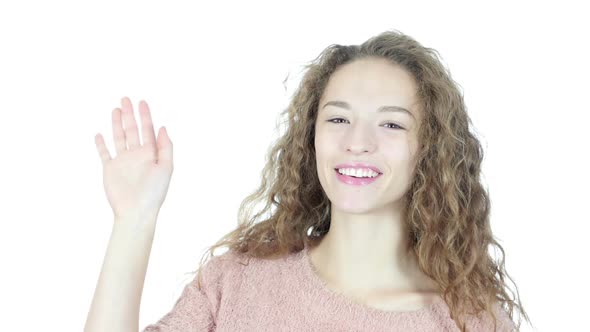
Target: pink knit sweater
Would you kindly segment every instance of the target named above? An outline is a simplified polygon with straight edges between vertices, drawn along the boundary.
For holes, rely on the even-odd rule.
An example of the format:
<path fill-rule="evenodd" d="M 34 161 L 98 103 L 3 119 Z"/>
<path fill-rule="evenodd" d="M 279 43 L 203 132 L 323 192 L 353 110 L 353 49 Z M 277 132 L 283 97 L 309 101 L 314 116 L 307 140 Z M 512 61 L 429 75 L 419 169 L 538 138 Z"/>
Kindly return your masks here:
<path fill-rule="evenodd" d="M 218 332 L 257 331 L 423 331 L 460 331 L 450 316 L 448 307 L 442 299 L 423 308 L 413 311 L 385 311 L 355 302 L 347 297 L 332 290 L 320 279 L 309 257 L 307 248 L 301 251 L 277 260 L 268 260 L 251 258 L 248 265 L 243 265 L 237 262 L 239 255 L 229 251 L 206 262 L 203 272 L 203 289 L 198 291 L 196 277 L 187 285 L 171 310 L 157 322 L 144 328 L 143 332 L 156 331 L 214 331 Z M 485 316 L 477 318 L 473 317 L 468 320 L 468 331 L 493 331 L 492 319 Z M 500 319 L 497 331 L 515 331 L 515 327 L 505 311 L 498 308 L 496 312 Z M 241 260 L 244 264 L 247 260 Z"/>

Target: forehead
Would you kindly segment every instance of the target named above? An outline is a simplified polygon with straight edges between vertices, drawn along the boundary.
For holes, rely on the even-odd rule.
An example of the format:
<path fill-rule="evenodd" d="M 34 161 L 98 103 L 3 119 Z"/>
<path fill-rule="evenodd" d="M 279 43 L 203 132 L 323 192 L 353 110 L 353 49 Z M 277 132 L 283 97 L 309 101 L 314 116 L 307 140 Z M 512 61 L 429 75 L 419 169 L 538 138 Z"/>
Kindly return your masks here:
<path fill-rule="evenodd" d="M 363 104 L 380 106 L 381 105 L 395 105 L 410 109 L 414 109 L 417 101 L 416 94 L 417 90 L 415 81 L 411 74 L 400 66 L 390 63 L 387 59 L 369 58 L 363 58 L 341 66 L 332 74 L 324 91 L 320 102 L 323 104 L 331 99 L 347 100 L 350 103 L 359 105 Z"/>

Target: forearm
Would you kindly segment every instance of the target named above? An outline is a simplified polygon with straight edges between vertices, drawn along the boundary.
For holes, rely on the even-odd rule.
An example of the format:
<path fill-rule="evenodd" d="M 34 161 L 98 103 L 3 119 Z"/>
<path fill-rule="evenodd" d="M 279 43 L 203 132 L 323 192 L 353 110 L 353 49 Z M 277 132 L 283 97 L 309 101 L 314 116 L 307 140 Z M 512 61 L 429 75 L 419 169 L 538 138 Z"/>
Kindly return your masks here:
<path fill-rule="evenodd" d="M 107 248 L 99 278 L 84 329 L 85 332 L 97 331 L 130 332 L 137 332 L 139 323 L 139 312 L 142 292 L 155 230 L 156 217 L 144 217 L 144 221 L 137 218 L 121 220 L 116 219 Z M 129 227 L 140 223 L 144 226 L 140 228 Z"/>

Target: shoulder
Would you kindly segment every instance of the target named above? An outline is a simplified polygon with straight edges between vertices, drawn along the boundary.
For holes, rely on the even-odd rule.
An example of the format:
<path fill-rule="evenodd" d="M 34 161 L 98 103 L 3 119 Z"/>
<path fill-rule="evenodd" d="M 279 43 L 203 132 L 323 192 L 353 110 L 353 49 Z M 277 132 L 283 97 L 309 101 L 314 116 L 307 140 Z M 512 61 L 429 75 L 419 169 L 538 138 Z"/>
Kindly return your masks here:
<path fill-rule="evenodd" d="M 481 312 L 475 316 L 470 316 L 467 321 L 468 330 L 479 331 L 494 331 L 494 319 L 489 312 Z M 501 332 L 511 332 L 516 331 L 516 326 L 505 309 L 502 308 L 499 303 L 496 303 L 493 309 L 493 311 L 496 317 L 496 331 Z"/>
<path fill-rule="evenodd" d="M 225 276 L 234 274 L 242 268 L 247 260 L 247 258 L 243 255 L 232 251 L 228 251 L 220 255 L 210 257 L 199 269 L 204 281 L 209 282 L 217 280 Z"/>
<path fill-rule="evenodd" d="M 270 270 L 278 268 L 280 269 L 289 265 L 285 265 L 287 258 L 260 258 L 248 256 L 244 254 L 233 251 L 227 251 L 220 255 L 210 257 L 200 268 L 203 277 L 210 281 L 218 279 L 245 273 L 250 274 L 266 273 Z"/>
<path fill-rule="evenodd" d="M 258 287 L 271 286 L 285 278 L 290 279 L 296 278 L 300 273 L 298 266 L 298 255 L 294 253 L 278 257 L 254 257 L 241 253 L 227 251 L 221 255 L 210 258 L 202 268 L 202 278 L 205 283 L 212 284 L 223 287 L 228 287 L 243 285 L 247 284 L 251 287 Z M 268 276 L 274 276 L 269 279 Z"/>

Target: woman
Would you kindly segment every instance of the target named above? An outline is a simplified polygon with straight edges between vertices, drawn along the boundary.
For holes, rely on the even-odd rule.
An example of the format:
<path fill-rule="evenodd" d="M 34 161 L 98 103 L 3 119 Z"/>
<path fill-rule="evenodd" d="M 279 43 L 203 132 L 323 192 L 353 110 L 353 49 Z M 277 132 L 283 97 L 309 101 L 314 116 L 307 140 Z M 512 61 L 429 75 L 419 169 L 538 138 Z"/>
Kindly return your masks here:
<path fill-rule="evenodd" d="M 479 142 L 469 130 L 470 122 L 460 90 L 434 52 L 398 31 L 387 31 L 355 46 L 330 45 L 309 66 L 288 108 L 281 114 L 288 116 L 287 130 L 270 151 L 260 187 L 241 203 L 239 226 L 208 249 L 210 262 L 201 262 L 197 277 L 187 286 L 170 312 L 143 331 L 252 331 L 323 331 L 327 330 L 400 331 L 508 331 L 520 329 L 512 321 L 515 308 L 529 321 L 519 299 L 511 299 L 505 289 L 504 256 L 499 264 L 487 253 L 490 244 L 504 251 L 491 232 L 489 220 L 490 202 L 479 178 L 483 153 Z M 116 295 L 131 303 L 118 312 L 120 326 L 137 326 L 138 308 L 157 214 L 166 194 L 172 170 L 172 146 L 165 129 L 160 132 L 156 143 L 147 104 L 140 102 L 145 145 L 140 147 L 128 98 L 123 99 L 125 130 L 121 128 L 117 109 L 114 113 L 114 134 L 119 156 L 112 161 L 99 134 L 96 141 L 105 169 L 105 188 L 116 218 L 112 238 L 87 323 L 87 329 L 110 317 L 99 307 L 110 300 L 110 277 L 120 253 L 116 247 L 134 235 L 135 248 L 127 259 L 136 262 L 133 275 L 138 282 Z M 252 206 L 261 201 L 267 205 L 253 216 Z M 214 249 L 224 246 L 230 250 L 220 256 L 213 256 Z M 132 176 L 126 187 L 115 180 Z"/>

